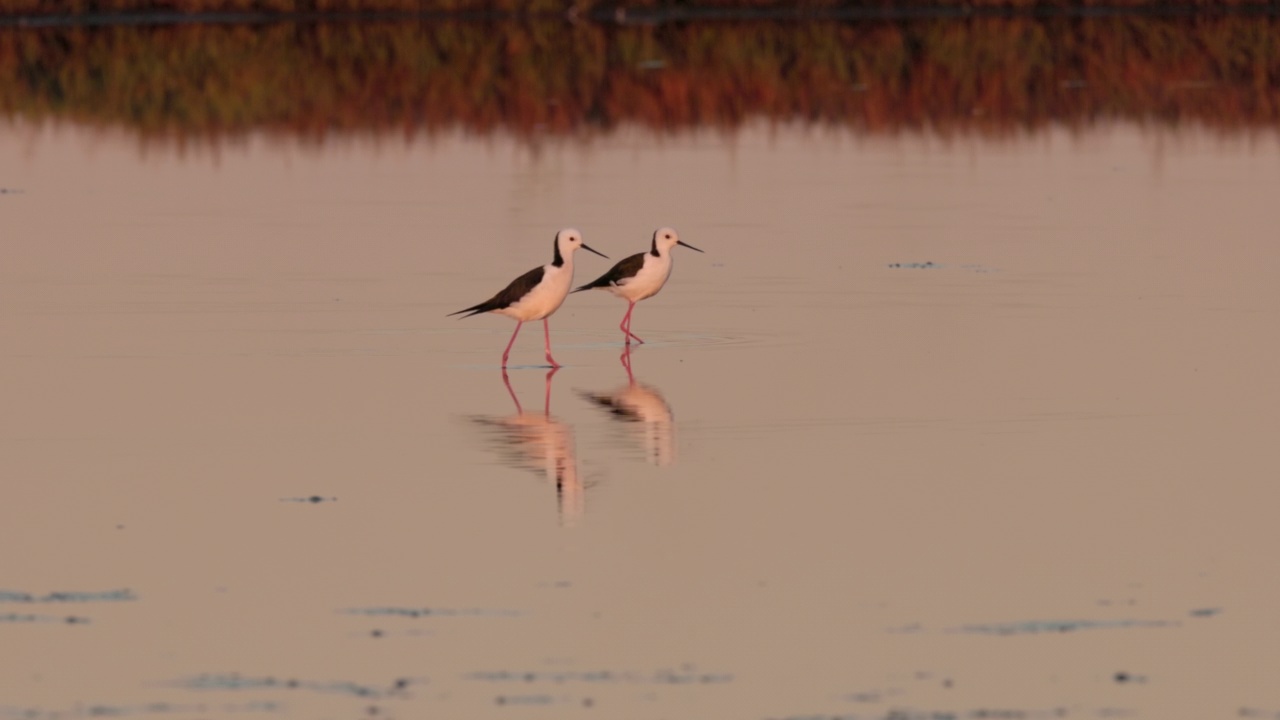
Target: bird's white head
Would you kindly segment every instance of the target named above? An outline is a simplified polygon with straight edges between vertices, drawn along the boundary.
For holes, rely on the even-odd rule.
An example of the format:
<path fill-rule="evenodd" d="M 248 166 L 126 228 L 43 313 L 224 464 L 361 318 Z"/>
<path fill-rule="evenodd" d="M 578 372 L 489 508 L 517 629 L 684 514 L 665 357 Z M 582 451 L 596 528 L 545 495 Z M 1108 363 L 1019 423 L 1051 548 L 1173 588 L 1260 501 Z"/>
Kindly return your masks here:
<path fill-rule="evenodd" d="M 557 256 L 570 257 L 574 251 L 580 248 L 585 249 L 602 257 L 608 257 L 586 245 L 583 241 L 581 232 L 573 228 L 564 228 L 557 232 L 555 239 L 555 244 Z"/>
<path fill-rule="evenodd" d="M 679 245 L 686 247 L 699 252 L 704 252 L 699 249 L 692 246 L 680 240 L 678 234 L 673 228 L 667 227 L 662 227 L 655 231 L 653 237 L 653 246 L 658 253 L 665 253 L 671 250 L 674 246 Z"/>

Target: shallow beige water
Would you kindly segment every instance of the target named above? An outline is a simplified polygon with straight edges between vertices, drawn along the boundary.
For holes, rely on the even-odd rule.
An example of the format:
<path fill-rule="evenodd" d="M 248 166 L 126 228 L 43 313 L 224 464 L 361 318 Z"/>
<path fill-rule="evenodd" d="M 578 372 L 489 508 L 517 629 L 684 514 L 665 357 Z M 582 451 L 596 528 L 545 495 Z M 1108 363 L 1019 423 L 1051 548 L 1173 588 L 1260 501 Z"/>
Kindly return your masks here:
<path fill-rule="evenodd" d="M 860 136 L 792 127 L 675 137 L 626 132 L 529 148 L 509 139 L 445 135 L 430 141 L 346 140 L 311 148 L 263 141 L 184 152 L 78 128 L 10 126 L 0 136 L 0 187 L 22 191 L 0 195 L 0 468 L 5 496 L 0 527 L 0 717 L 150 716 L 763 718 L 838 717 L 1273 717 L 1280 713 L 1277 541 L 1280 303 L 1274 223 L 1280 160 L 1277 141 L 1123 125 L 1001 139 Z M 623 303 L 602 293 L 575 294 L 551 321 L 558 371 L 545 416 L 540 327 L 527 326 L 513 352 L 512 401 L 497 365 L 512 324 L 501 317 L 445 318 L 549 258 L 553 231 L 571 223 L 613 260 L 644 249 L 654 226 L 672 224 L 706 255 L 678 250 L 672 283 L 635 312 L 634 388 L 620 359 Z M 610 263 L 581 253 L 577 278 L 588 282 Z M 611 413 L 601 402 L 621 403 L 641 419 Z"/>

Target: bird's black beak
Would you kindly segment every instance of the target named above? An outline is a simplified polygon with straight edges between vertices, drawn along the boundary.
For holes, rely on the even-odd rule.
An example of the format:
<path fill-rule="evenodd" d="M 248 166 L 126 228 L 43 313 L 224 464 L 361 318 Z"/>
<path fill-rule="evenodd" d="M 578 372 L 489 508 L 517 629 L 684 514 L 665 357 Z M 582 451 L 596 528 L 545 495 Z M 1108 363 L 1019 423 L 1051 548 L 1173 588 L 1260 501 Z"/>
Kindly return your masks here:
<path fill-rule="evenodd" d="M 609 257 L 595 250 L 584 243 L 582 244 L 582 248 L 600 256 L 606 259 Z"/>
<path fill-rule="evenodd" d="M 703 251 L 680 240 L 677 240 L 677 244 L 688 248 L 701 253 L 705 251 Z"/>

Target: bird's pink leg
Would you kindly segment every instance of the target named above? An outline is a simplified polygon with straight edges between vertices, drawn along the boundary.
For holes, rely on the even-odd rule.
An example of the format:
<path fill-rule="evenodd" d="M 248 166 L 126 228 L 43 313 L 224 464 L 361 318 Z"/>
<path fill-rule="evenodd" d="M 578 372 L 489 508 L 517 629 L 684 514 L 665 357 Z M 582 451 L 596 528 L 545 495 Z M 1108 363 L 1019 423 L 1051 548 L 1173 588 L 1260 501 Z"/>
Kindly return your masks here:
<path fill-rule="evenodd" d="M 544 318 L 545 343 L 546 359 L 553 369 L 558 368 L 561 366 L 552 358 L 550 340 L 548 319 Z"/>
<path fill-rule="evenodd" d="M 629 385 L 634 386 L 635 382 L 632 371 L 630 353 L 630 346 L 629 344 L 625 346 L 623 354 L 619 357 L 628 376 Z"/>
<path fill-rule="evenodd" d="M 630 332 L 630 324 L 632 313 L 634 309 L 635 301 L 629 301 L 629 307 L 620 325 L 620 329 L 625 333 L 626 344 L 630 344 L 632 337 L 636 340 L 639 345 L 645 342 L 639 337 Z"/>
<path fill-rule="evenodd" d="M 514 391 L 511 386 L 508 375 L 504 365 L 502 372 L 503 381 L 517 409 L 517 415 L 523 415 L 523 409 Z"/>
<path fill-rule="evenodd" d="M 502 366 L 505 370 L 507 363 L 510 351 L 514 343 L 524 321 L 518 321 L 515 330 L 503 355 L 502 360 Z"/>
<path fill-rule="evenodd" d="M 620 322 L 619 329 L 624 332 L 624 338 L 626 345 L 630 346 L 630 335 L 628 327 L 628 323 L 634 304 L 633 302 L 629 302 L 628 310 Z"/>
<path fill-rule="evenodd" d="M 545 379 L 546 385 L 544 403 L 544 414 L 548 417 L 550 417 L 550 402 L 552 378 L 559 369 L 559 367 L 553 367 L 548 372 Z"/>

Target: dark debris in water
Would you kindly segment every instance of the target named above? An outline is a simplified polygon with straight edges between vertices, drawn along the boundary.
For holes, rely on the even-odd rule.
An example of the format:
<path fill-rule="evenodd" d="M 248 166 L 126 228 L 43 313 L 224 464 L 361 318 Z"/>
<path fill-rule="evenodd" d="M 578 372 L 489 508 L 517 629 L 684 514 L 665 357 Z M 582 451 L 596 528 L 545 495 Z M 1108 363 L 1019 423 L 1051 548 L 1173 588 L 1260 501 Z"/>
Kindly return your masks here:
<path fill-rule="evenodd" d="M 91 619 L 86 617 L 70 615 L 66 616 L 59 616 L 23 613 L 0 614 L 0 623 L 56 623 L 72 625 L 90 624 Z"/>
<path fill-rule="evenodd" d="M 41 595 L 20 591 L 0 590 L 0 602 L 29 603 L 42 603 L 65 602 L 79 603 L 90 602 L 110 602 L 133 601 L 139 598 L 130 590 L 125 588 L 116 590 L 87 592 L 75 591 L 55 591 Z"/>
<path fill-rule="evenodd" d="M 321 681 L 287 678 L 243 676 L 237 673 L 213 673 L 199 675 L 174 681 L 173 686 L 193 690 L 296 690 L 345 695 L 362 698 L 389 698 L 401 695 L 412 685 L 425 683 L 426 679 L 398 678 L 387 684 L 380 686 L 341 680 L 333 681 Z"/>
<path fill-rule="evenodd" d="M 1149 680 L 1146 676 L 1124 671 L 1117 671 L 1112 677 L 1113 681 L 1119 684 L 1137 683 L 1138 684 L 1145 683 Z"/>
<path fill-rule="evenodd" d="M 388 606 L 382 607 L 348 608 L 339 611 L 345 614 L 381 617 L 405 617 L 410 618 L 441 617 L 517 617 L 521 615 L 520 611 L 506 609 L 462 608 L 403 607 Z"/>
<path fill-rule="evenodd" d="M 172 715 L 195 714 L 205 716 L 213 714 L 262 713 L 279 712 L 283 708 L 274 702 L 254 702 L 239 704 L 227 704 L 154 702 L 134 705 L 91 704 L 68 709 L 49 709 L 34 707 L 10 707 L 0 706 L 0 720 L 61 720 L 65 718 L 98 717 L 127 717 L 149 715 Z"/>
<path fill-rule="evenodd" d="M 1118 620 L 1037 620 L 1006 623 L 972 624 L 952 629 L 953 632 L 1007 636 L 1008 635 L 1075 632 L 1080 630 L 1165 627 L 1178 626 L 1177 621 L 1120 619 Z"/>
<path fill-rule="evenodd" d="M 326 497 L 318 495 L 304 496 L 280 498 L 280 502 L 287 502 L 313 504 L 318 504 L 326 502 L 335 502 L 339 499 L 336 497 Z"/>

